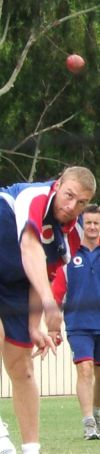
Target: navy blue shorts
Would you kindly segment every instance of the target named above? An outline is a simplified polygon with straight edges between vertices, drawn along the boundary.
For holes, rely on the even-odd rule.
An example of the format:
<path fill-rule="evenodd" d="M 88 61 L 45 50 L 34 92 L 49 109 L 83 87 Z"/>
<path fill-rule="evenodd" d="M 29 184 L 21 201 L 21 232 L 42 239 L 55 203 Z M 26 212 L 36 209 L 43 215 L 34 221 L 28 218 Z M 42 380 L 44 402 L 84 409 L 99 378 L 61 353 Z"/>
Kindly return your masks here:
<path fill-rule="evenodd" d="M 79 363 L 79 362 L 92 360 L 95 364 L 100 365 L 100 333 L 96 333 L 95 331 L 82 331 L 80 334 L 76 333 L 68 335 L 67 336 L 68 341 L 70 345 L 72 351 L 73 359 L 74 363 Z"/>
<path fill-rule="evenodd" d="M 18 346 L 28 347 L 32 347 L 32 345 L 28 330 L 28 320 L 29 316 L 28 307 L 28 302 L 29 284 L 27 280 L 27 279 L 21 281 L 5 285 L 0 283 L 0 317 L 3 323 L 4 328 L 5 332 L 5 339 L 9 342 Z"/>

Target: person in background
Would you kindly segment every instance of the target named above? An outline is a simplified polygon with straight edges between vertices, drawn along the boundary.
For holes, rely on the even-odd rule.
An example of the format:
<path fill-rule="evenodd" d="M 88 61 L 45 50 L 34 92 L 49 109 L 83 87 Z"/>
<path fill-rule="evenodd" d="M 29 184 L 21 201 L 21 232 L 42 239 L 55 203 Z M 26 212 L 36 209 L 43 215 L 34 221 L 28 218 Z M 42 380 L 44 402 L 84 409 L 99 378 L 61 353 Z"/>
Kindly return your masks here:
<path fill-rule="evenodd" d="M 22 439 L 22 444 L 21 449 L 23 454 L 39 454 L 40 450 L 39 437 L 39 395 L 34 376 L 32 354 L 33 345 L 35 344 L 45 357 L 45 355 L 50 347 L 54 353 L 56 352 L 57 338 L 60 334 L 62 317 L 53 295 L 51 287 L 51 282 L 55 275 L 58 267 L 62 264 L 66 263 L 76 251 L 80 243 L 82 231 L 81 219 L 78 218 L 95 193 L 96 187 L 95 177 L 90 170 L 84 167 L 75 166 L 70 168 L 65 169 L 60 178 L 55 181 L 50 181 L 43 183 L 18 183 L 8 187 L 0 189 L 0 316 L 4 327 L 5 337 L 2 353 L 6 370 L 11 380 L 13 400 L 16 416 L 18 421 Z M 0 453 L 5 452 L 5 454 L 15 454 L 16 450 L 10 440 L 4 424 L 1 420 L 0 427 Z M 39 323 L 43 311 L 47 328 L 47 334 L 41 331 Z"/>
<path fill-rule="evenodd" d="M 96 439 L 100 439 L 100 207 L 97 205 L 91 204 L 84 209 L 83 220 L 84 235 L 82 243 L 76 254 L 67 266 L 66 265 L 58 270 L 52 285 L 52 289 L 54 296 L 59 305 L 63 302 L 64 318 L 67 335 L 67 338 L 73 353 L 73 360 L 76 365 L 77 371 L 77 394 L 83 416 L 84 436 L 86 440 Z"/>

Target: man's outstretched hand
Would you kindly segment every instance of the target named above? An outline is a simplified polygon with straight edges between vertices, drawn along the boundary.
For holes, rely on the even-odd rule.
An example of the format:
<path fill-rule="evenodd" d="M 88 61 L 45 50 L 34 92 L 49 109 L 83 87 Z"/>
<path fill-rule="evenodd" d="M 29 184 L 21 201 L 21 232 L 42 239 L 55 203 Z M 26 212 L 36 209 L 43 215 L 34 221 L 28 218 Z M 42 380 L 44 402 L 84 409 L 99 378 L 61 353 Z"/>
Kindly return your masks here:
<path fill-rule="evenodd" d="M 53 301 L 45 304 L 44 307 L 44 312 L 45 322 L 47 327 L 48 333 L 45 333 L 44 330 L 42 332 L 40 326 L 41 316 L 42 315 L 37 312 L 29 317 L 29 330 L 31 339 L 34 344 L 38 347 L 36 352 L 33 351 L 32 357 L 34 358 L 39 355 L 41 355 L 41 358 L 44 359 L 50 348 L 54 355 L 56 355 L 56 349 L 58 345 L 62 342 L 61 328 L 61 324 L 63 319 L 62 314 L 58 306 L 55 301 Z"/>
<path fill-rule="evenodd" d="M 32 357 L 34 358 L 40 355 L 42 360 L 44 359 L 47 354 L 50 348 L 54 355 L 56 355 L 56 347 L 61 344 L 61 343 L 63 340 L 61 332 L 49 331 L 48 334 L 44 334 L 44 333 L 38 330 L 38 332 L 36 329 L 36 334 L 34 331 L 33 336 L 33 337 L 35 345 L 37 345 L 38 349 L 34 352 L 33 350 Z"/>

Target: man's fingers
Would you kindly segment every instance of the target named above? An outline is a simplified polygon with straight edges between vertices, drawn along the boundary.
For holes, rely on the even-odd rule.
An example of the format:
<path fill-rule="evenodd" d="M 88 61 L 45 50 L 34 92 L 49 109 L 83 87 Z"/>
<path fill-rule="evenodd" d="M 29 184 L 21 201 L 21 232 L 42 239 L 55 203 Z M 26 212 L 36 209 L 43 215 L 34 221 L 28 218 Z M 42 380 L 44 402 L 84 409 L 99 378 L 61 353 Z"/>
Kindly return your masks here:
<path fill-rule="evenodd" d="M 42 351 L 41 355 L 41 359 L 44 360 L 44 359 L 47 354 L 49 350 L 49 346 L 45 346 L 45 347 Z"/>
<path fill-rule="evenodd" d="M 39 348 L 35 351 L 37 352 L 32 353 L 32 357 L 33 359 L 37 357 L 37 356 L 41 356 L 42 361 L 43 360 L 47 354 L 49 350 L 49 346 L 45 346 L 45 347 L 41 349 L 42 348 Z"/>
<path fill-rule="evenodd" d="M 56 350 L 54 342 L 52 338 L 48 335 L 47 338 L 47 344 L 50 349 L 51 347 L 52 352 L 55 354 L 56 354 Z"/>
<path fill-rule="evenodd" d="M 38 356 L 41 355 L 44 349 L 45 348 L 40 349 L 42 348 L 38 348 L 35 352 L 32 352 L 32 357 L 33 359 Z"/>
<path fill-rule="evenodd" d="M 31 338 L 34 343 L 38 348 L 39 349 L 41 349 L 45 347 L 45 334 L 41 331 L 37 329 L 33 329 L 31 336 Z"/>
<path fill-rule="evenodd" d="M 49 335 L 45 335 L 45 333 L 42 340 L 42 342 L 40 340 L 40 345 L 36 351 L 37 352 L 33 352 L 32 354 L 32 358 L 34 358 L 40 355 L 41 355 L 41 358 L 44 359 L 44 358 L 48 352 L 48 351 L 50 347 L 54 355 L 55 353 L 56 355 L 56 348 L 54 343 L 52 339 Z M 42 347 L 41 345 L 42 344 Z"/>

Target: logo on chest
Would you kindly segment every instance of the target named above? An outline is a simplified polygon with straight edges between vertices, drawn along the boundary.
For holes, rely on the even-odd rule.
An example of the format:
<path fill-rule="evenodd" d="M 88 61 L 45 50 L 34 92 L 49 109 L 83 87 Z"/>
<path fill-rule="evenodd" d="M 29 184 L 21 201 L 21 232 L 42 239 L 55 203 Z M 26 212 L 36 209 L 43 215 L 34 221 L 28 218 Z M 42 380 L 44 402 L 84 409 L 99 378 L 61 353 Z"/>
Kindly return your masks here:
<path fill-rule="evenodd" d="M 54 234 L 53 230 L 52 225 L 49 224 L 42 227 L 42 229 L 41 240 L 43 244 L 49 244 L 53 242 L 54 240 Z"/>
<path fill-rule="evenodd" d="M 73 262 L 75 266 L 76 267 L 80 267 L 85 265 L 82 263 L 82 258 L 79 256 L 77 256 L 73 258 Z"/>

